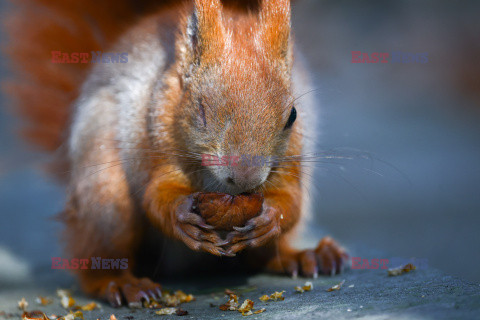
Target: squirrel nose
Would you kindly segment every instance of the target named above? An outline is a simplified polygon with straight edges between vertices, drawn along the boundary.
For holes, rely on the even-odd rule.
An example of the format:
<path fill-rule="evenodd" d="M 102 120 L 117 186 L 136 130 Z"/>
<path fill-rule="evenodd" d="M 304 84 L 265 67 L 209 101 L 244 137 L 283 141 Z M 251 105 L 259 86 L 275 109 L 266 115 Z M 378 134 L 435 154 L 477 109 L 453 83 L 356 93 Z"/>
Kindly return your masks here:
<path fill-rule="evenodd" d="M 226 179 L 226 183 L 230 185 L 234 185 L 238 187 L 244 191 L 248 191 L 257 187 L 264 182 L 265 179 L 268 174 L 268 170 L 264 167 L 260 167 L 250 166 L 246 167 L 242 166 L 232 167 L 230 175 Z"/>

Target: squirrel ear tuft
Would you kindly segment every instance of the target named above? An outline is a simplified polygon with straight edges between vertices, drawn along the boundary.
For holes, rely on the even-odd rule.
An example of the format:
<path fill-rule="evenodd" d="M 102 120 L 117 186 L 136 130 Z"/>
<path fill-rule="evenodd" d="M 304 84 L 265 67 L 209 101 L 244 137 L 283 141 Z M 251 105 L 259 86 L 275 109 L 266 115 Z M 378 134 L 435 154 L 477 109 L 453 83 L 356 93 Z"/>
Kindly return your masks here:
<path fill-rule="evenodd" d="M 260 16 L 262 27 L 262 35 L 265 48 L 270 48 L 270 53 L 274 58 L 287 59 L 290 49 L 291 14 L 290 0 L 263 0 L 260 10 Z"/>
<path fill-rule="evenodd" d="M 194 12 L 188 21 L 187 32 L 194 55 L 203 60 L 208 59 L 213 57 L 213 54 L 220 52 L 223 48 L 225 36 L 225 31 L 222 20 L 222 6 L 220 0 L 194 0 Z"/>

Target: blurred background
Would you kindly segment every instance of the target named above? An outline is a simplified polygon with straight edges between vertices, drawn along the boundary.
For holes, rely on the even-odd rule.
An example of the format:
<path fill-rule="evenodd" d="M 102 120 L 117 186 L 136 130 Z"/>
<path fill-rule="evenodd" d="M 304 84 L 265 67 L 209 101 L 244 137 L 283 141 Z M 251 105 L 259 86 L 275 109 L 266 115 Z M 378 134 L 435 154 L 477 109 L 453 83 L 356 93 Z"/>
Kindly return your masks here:
<path fill-rule="evenodd" d="M 384 254 L 368 258 L 412 257 L 428 259 L 428 266 L 473 282 L 480 282 L 480 139 L 480 1 L 408 1 L 300 0 L 294 5 L 293 20 L 296 41 L 310 67 L 315 89 L 313 93 L 322 111 L 321 127 L 322 135 L 318 140 L 318 152 L 325 151 L 350 158 L 320 163 L 318 173 L 314 178 L 315 218 L 307 236 L 316 239 L 328 233 L 347 246 L 354 255 L 357 248 L 373 248 Z M 1 97 L 0 105 L 0 286 L 25 281 L 34 275 L 50 272 L 51 257 L 61 256 L 57 236 L 60 225 L 51 218 L 61 210 L 64 202 L 64 190 L 38 168 L 49 157 L 35 151 L 21 140 L 16 133 L 22 122 L 9 112 L 6 97 Z M 352 51 L 383 52 L 428 53 L 428 63 L 390 63 L 362 63 L 352 63 Z M 0 77 L 8 77 L 8 60 L 1 58 Z M 0 8 L 3 12 L 7 3 L 1 0 Z M 5 37 L 2 33 L 1 44 L 5 46 Z"/>

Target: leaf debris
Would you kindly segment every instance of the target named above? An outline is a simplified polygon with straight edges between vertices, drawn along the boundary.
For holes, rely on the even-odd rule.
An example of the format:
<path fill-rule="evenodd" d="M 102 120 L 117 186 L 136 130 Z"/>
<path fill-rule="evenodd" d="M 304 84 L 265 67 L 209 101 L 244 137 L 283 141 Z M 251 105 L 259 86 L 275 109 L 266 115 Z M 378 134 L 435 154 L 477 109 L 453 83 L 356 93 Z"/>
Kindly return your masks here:
<path fill-rule="evenodd" d="M 408 263 L 408 264 L 394 268 L 388 269 L 388 275 L 391 276 L 398 276 L 402 274 L 407 273 L 411 271 L 416 269 L 416 265 L 415 267 L 412 263 Z"/>
<path fill-rule="evenodd" d="M 341 282 L 331 287 L 326 290 L 328 292 L 336 291 L 340 290 L 342 286 L 345 282 L 345 280 L 342 280 Z"/>

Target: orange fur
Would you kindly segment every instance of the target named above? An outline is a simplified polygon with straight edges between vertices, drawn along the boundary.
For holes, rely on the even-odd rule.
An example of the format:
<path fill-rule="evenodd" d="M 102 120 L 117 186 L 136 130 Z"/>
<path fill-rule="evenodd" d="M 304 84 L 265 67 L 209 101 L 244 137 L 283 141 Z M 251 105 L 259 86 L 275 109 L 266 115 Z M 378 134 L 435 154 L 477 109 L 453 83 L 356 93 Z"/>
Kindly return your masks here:
<path fill-rule="evenodd" d="M 64 142 L 70 117 L 70 105 L 77 97 L 91 64 L 55 64 L 51 62 L 51 51 L 74 52 L 86 52 L 106 50 L 117 38 L 143 14 L 152 10 L 158 1 L 138 1 L 128 0 L 122 1 L 108 0 L 102 1 L 48 0 L 24 0 L 13 3 L 10 11 L 4 13 L 4 23 L 9 39 L 4 50 L 11 62 L 15 79 L 3 83 L 3 90 L 12 100 L 12 109 L 27 120 L 27 126 L 21 131 L 27 139 L 47 151 L 54 151 Z"/>

